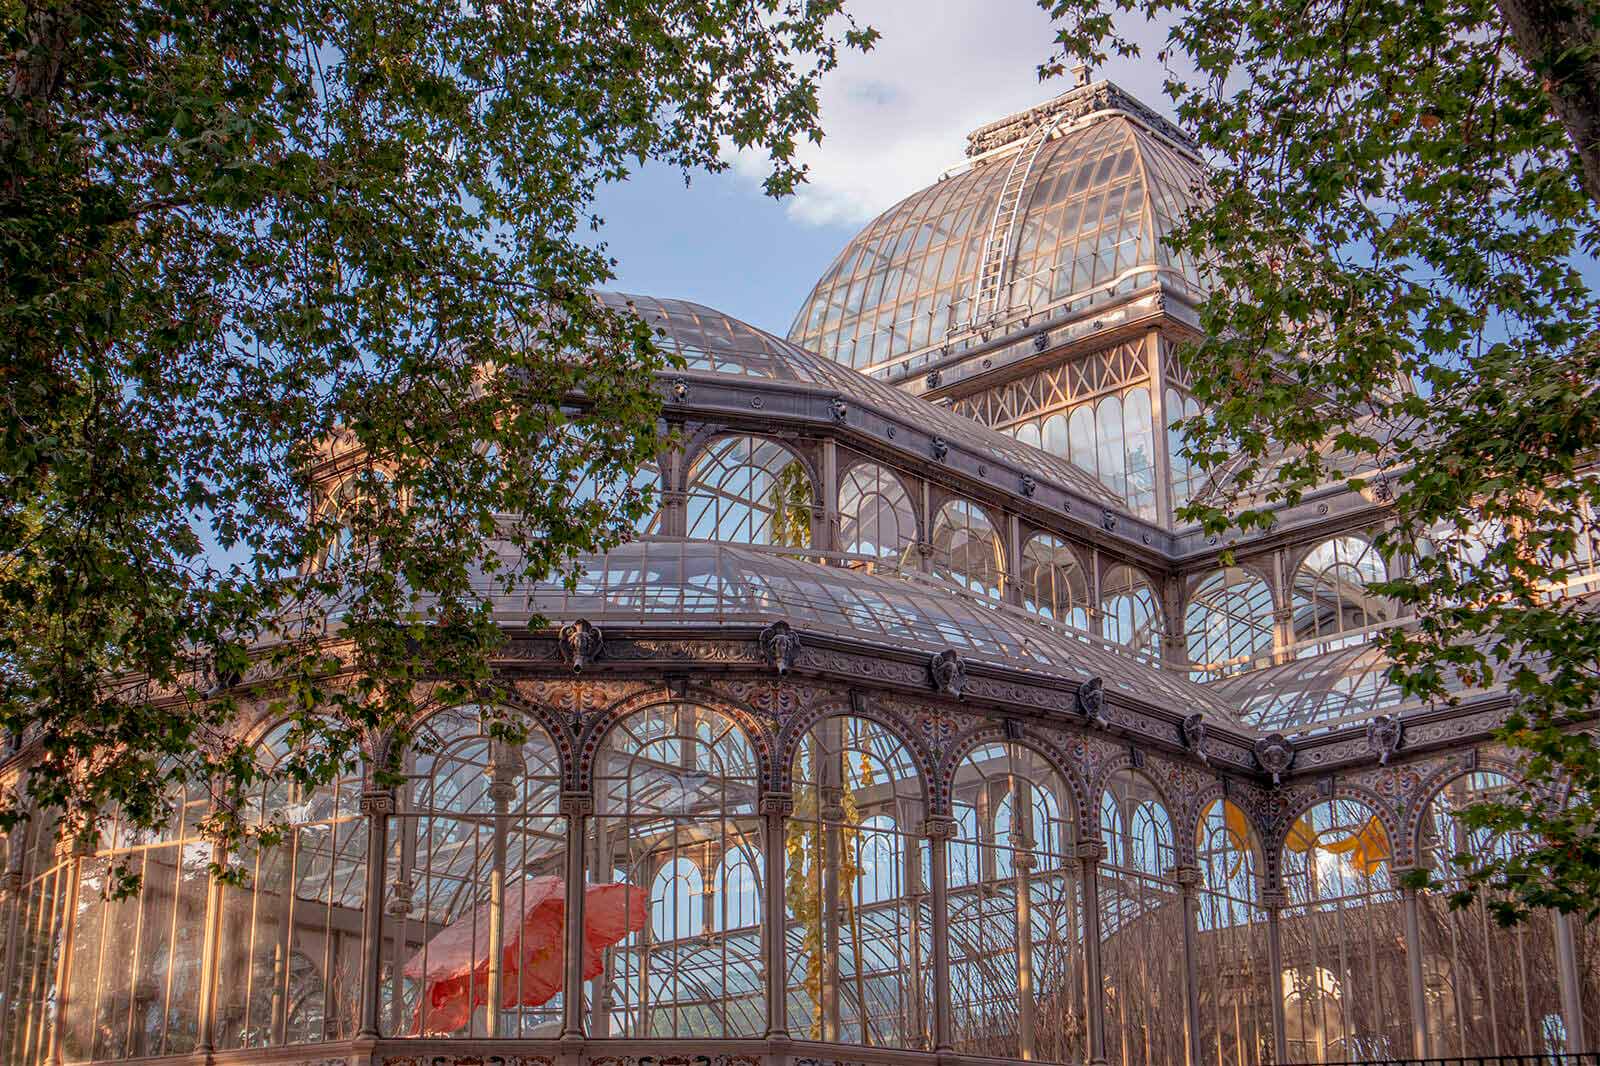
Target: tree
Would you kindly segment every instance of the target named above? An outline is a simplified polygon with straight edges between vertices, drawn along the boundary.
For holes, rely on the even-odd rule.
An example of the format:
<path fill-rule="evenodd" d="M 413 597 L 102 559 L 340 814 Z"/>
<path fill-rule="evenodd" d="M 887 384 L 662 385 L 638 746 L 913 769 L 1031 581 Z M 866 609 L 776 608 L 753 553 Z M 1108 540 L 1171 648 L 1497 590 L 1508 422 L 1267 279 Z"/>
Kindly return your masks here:
<path fill-rule="evenodd" d="M 8 55 L 0 134 L 4 434 L 0 466 L 0 726 L 38 750 L 27 791 L 76 833 L 114 805 L 140 826 L 161 822 L 172 791 L 203 784 L 218 793 L 217 835 L 244 833 L 237 800 L 259 770 L 235 729 L 251 679 L 269 676 L 272 701 L 295 718 L 293 775 L 319 780 L 350 759 L 359 733 L 406 720 L 418 681 L 444 677 L 482 697 L 499 634 L 492 595 L 526 579 L 570 570 L 574 554 L 617 542 L 649 504 L 627 477 L 657 446 L 651 373 L 662 361 L 640 319 L 596 304 L 587 291 L 611 276 L 611 262 L 592 236 L 595 190 L 649 159 L 691 170 L 722 170 L 730 145 L 770 156 L 769 194 L 786 194 L 804 175 L 792 158 L 800 139 L 819 139 L 816 85 L 843 48 L 869 48 L 875 35 L 842 15 L 839 0 L 601 0 L 585 4 L 342 0 L 13 0 L 2 8 Z M 0 823 L 22 816 L 14 796 Z"/>
<path fill-rule="evenodd" d="M 1197 208 L 1172 238 L 1210 273 L 1200 340 L 1183 353 L 1206 413 L 1185 423 L 1190 456 L 1215 469 L 1216 492 L 1184 510 L 1213 531 L 1270 526 L 1272 505 L 1294 503 L 1313 487 L 1339 482 L 1392 502 L 1393 525 L 1377 546 L 1403 575 L 1375 589 L 1414 610 L 1416 625 L 1389 633 L 1393 677 L 1410 695 L 1453 700 L 1460 688 L 1506 683 L 1518 703 L 1500 736 L 1526 754 L 1531 784 L 1516 795 L 1472 807 L 1468 820 L 1530 835 L 1531 845 L 1511 858 L 1473 857 L 1463 896 L 1486 892 L 1501 919 L 1513 921 L 1537 905 L 1600 914 L 1600 842 L 1594 837 L 1600 754 L 1589 731 L 1600 694 L 1600 634 L 1590 598 L 1564 594 L 1563 584 L 1593 565 L 1600 486 L 1593 463 L 1600 440 L 1600 341 L 1592 269 L 1600 239 L 1596 90 L 1600 85 L 1600 9 L 1590 0 L 1313 0 L 1042 0 L 1058 22 L 1057 50 L 1040 72 L 1138 50 L 1117 21 L 1132 13 L 1169 23 L 1166 84 L 1180 119 L 1215 165 Z M 1564 807 L 1550 797 L 1555 780 L 1571 788 Z"/>

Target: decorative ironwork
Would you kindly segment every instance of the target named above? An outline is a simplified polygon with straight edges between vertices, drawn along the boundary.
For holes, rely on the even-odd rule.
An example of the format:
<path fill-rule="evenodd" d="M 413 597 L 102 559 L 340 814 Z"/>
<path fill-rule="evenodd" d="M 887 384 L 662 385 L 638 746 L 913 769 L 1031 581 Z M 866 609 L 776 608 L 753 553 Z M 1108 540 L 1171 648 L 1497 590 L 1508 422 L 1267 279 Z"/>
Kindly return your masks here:
<path fill-rule="evenodd" d="M 768 665 L 777 671 L 780 675 L 787 674 L 796 664 L 803 650 L 802 641 L 786 621 L 779 620 L 764 628 L 759 637 L 759 642 Z"/>
<path fill-rule="evenodd" d="M 1401 719 L 1396 715 L 1385 714 L 1377 716 L 1369 722 L 1366 732 L 1367 743 L 1372 753 L 1378 756 L 1379 766 L 1386 765 L 1402 745 L 1404 729 Z"/>
<path fill-rule="evenodd" d="M 963 660 L 957 652 L 948 649 L 935 654 L 930 661 L 929 670 L 934 690 L 959 698 L 968 683 Z"/>
<path fill-rule="evenodd" d="M 1092 725 L 1103 728 L 1108 724 L 1104 715 L 1105 705 L 1104 684 L 1102 678 L 1096 676 L 1080 684 L 1074 697 L 1076 709 L 1081 716 Z"/>
<path fill-rule="evenodd" d="M 1295 753 L 1293 748 L 1282 734 L 1275 733 L 1268 736 L 1260 738 L 1254 743 L 1254 752 L 1257 762 L 1263 770 L 1271 775 L 1274 784 L 1281 784 L 1281 775 L 1288 770 L 1294 761 Z"/>
<path fill-rule="evenodd" d="M 559 636 L 559 647 L 562 658 L 572 669 L 574 673 L 582 672 L 585 666 L 597 660 L 603 652 L 604 642 L 601 630 L 585 619 L 580 619 L 561 628 Z"/>
<path fill-rule="evenodd" d="M 1204 714 L 1197 712 L 1187 716 L 1180 722 L 1179 729 L 1180 738 L 1186 750 L 1195 755 L 1203 764 L 1208 765 L 1210 761 L 1204 749 L 1207 736 L 1207 729 Z"/>

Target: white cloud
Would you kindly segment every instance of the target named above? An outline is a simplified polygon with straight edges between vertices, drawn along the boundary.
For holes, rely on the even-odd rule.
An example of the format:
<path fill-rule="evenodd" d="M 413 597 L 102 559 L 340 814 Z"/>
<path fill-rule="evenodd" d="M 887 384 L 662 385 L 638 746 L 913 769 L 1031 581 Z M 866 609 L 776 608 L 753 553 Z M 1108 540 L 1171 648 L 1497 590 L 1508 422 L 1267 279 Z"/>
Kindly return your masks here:
<path fill-rule="evenodd" d="M 962 160 L 967 131 L 1063 92 L 1070 82 L 1061 78 L 1039 83 L 1036 66 L 1049 55 L 1053 34 L 1050 21 L 1033 0 L 856 0 L 846 6 L 860 21 L 876 27 L 883 35 L 872 52 L 846 54 L 821 87 L 821 118 L 826 137 L 822 145 L 805 145 L 799 158 L 810 167 L 809 182 L 787 203 L 789 215 L 808 224 L 862 224 L 910 193 L 931 184 L 942 171 Z M 1152 48 L 1143 59 L 1106 66 L 1096 76 L 1108 76 L 1145 101 L 1166 110 Z M 736 159 L 736 172 L 754 181 L 766 176 L 766 164 L 761 157 L 748 154 Z"/>

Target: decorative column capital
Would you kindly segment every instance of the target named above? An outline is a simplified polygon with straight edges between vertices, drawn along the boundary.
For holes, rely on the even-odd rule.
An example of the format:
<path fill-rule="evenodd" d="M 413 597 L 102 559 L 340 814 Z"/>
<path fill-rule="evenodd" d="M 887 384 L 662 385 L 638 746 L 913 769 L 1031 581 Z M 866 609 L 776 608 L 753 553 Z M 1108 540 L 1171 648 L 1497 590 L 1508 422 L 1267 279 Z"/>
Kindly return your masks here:
<path fill-rule="evenodd" d="M 358 806 L 360 814 L 368 817 L 393 814 L 396 808 L 396 802 L 394 790 L 386 788 L 364 789 L 359 795 Z"/>
<path fill-rule="evenodd" d="M 594 799 L 591 792 L 584 790 L 563 790 L 560 795 L 559 804 L 559 813 L 565 817 L 572 818 L 593 816 L 594 810 Z"/>
<path fill-rule="evenodd" d="M 794 807 L 794 798 L 792 793 L 786 792 L 771 791 L 762 793 L 758 802 L 758 811 L 760 815 L 771 817 L 788 817 L 792 815 Z"/>
<path fill-rule="evenodd" d="M 22 870 L 18 868 L 12 868 L 4 871 L 0 876 L 0 897 L 10 898 L 20 894 L 24 884 L 24 879 Z"/>
<path fill-rule="evenodd" d="M 1088 865 L 1098 864 L 1104 861 L 1107 855 L 1107 848 L 1103 841 L 1097 839 L 1077 843 L 1074 850 L 1075 857 L 1080 861 Z"/>
<path fill-rule="evenodd" d="M 1263 907 L 1270 911 L 1277 912 L 1288 905 L 1288 898 L 1287 893 L 1280 889 L 1266 888 L 1260 892 L 1260 901 Z"/>
<path fill-rule="evenodd" d="M 947 841 L 954 838 L 957 832 L 957 823 L 953 818 L 946 816 L 933 816 L 924 820 L 920 828 L 921 835 L 931 841 Z"/>
<path fill-rule="evenodd" d="M 1167 877 L 1178 885 L 1183 891 L 1185 895 L 1191 895 L 1196 892 L 1201 882 L 1201 870 L 1197 865 L 1185 864 L 1173 867 L 1167 871 Z"/>

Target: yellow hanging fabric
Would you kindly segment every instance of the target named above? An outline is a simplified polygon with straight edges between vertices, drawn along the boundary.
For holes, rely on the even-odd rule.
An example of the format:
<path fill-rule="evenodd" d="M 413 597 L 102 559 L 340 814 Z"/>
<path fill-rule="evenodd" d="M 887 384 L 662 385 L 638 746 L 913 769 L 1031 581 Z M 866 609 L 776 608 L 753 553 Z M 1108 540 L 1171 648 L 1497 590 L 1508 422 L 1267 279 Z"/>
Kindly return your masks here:
<path fill-rule="evenodd" d="M 1315 846 L 1328 853 L 1348 856 L 1349 863 L 1363 875 L 1370 877 L 1391 857 L 1387 835 L 1378 817 L 1374 815 L 1357 831 L 1339 839 L 1319 841 L 1315 830 L 1305 817 L 1298 819 L 1288 834 L 1285 846 L 1292 852 L 1303 853 Z"/>

